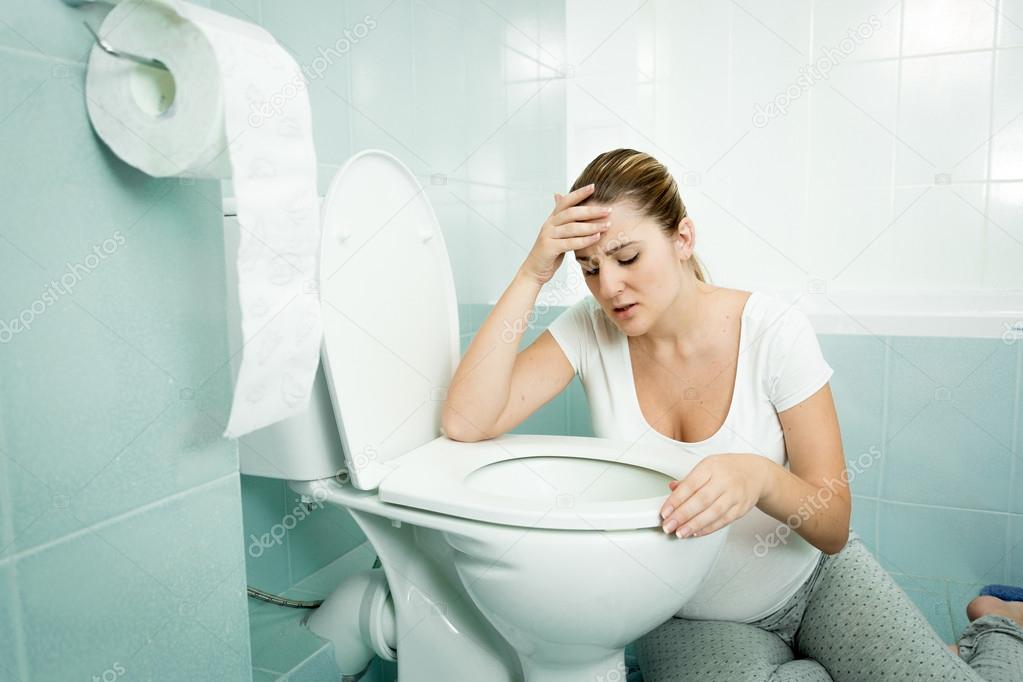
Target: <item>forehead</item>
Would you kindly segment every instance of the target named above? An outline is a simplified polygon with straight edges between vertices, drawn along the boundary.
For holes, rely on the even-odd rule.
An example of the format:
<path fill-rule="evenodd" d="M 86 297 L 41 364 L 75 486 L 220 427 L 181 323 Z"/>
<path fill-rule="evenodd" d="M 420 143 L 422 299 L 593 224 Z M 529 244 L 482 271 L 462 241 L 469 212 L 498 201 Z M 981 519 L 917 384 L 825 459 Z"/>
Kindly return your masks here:
<path fill-rule="evenodd" d="M 576 260 L 585 261 L 595 257 L 604 256 L 605 252 L 621 246 L 625 242 L 648 241 L 662 229 L 647 215 L 639 211 L 630 202 L 616 202 L 612 204 L 613 210 L 609 218 L 610 227 L 596 244 L 573 252 Z M 601 205 L 594 202 L 593 205 Z"/>

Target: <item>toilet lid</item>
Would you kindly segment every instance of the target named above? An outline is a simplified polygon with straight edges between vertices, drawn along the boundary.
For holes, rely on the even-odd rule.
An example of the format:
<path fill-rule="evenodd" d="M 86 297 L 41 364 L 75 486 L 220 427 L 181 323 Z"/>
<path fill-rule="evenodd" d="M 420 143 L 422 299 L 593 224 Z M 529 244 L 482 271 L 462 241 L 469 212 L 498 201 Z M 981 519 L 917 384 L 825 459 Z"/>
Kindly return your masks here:
<path fill-rule="evenodd" d="M 392 155 L 375 149 L 356 154 L 335 174 L 322 205 L 323 230 L 320 254 L 320 293 L 324 332 L 322 354 L 323 366 L 349 474 L 354 485 L 362 490 L 374 490 L 397 458 L 441 435 L 440 424 L 446 389 L 459 360 L 459 328 L 454 281 L 443 236 L 424 191 L 410 171 Z"/>
<path fill-rule="evenodd" d="M 381 482 L 377 494 L 383 502 L 492 523 L 533 528 L 576 530 L 622 530 L 659 527 L 659 511 L 670 491 L 666 482 L 683 478 L 700 461 L 697 456 L 666 444 L 634 443 L 587 437 L 505 434 L 493 439 L 468 444 L 441 437 L 405 455 L 400 465 Z M 559 465 L 555 457 L 571 463 L 571 468 Z"/>

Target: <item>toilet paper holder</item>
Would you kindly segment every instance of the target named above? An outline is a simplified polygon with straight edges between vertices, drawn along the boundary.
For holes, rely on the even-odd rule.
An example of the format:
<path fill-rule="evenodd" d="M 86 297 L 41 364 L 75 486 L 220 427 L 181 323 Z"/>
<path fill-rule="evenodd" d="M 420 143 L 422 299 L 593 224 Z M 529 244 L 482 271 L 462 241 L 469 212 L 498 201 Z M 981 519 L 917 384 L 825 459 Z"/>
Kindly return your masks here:
<path fill-rule="evenodd" d="M 92 35 L 98 46 L 104 51 L 114 57 L 124 59 L 147 66 L 164 70 L 169 71 L 168 67 L 161 61 L 157 59 L 145 57 L 124 51 L 116 49 L 99 36 L 97 32 L 87 21 L 83 20 L 85 26 Z M 63 0 L 68 6 L 76 8 L 93 0 Z"/>

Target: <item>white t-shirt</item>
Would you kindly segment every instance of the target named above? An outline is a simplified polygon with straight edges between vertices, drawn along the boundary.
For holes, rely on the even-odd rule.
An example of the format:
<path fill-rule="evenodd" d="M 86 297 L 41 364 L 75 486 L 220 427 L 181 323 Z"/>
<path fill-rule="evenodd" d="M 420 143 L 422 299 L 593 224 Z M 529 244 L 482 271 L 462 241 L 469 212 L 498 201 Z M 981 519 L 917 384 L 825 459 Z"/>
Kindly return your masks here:
<path fill-rule="evenodd" d="M 695 443 L 677 441 L 658 432 L 644 419 L 636 393 L 627 338 L 590 295 L 564 312 L 547 327 L 580 377 L 587 395 L 595 436 L 637 442 L 673 443 L 682 450 L 701 457 L 721 453 L 757 453 L 787 468 L 783 431 L 777 414 L 807 399 L 825 385 L 834 371 L 824 359 L 815 333 L 805 314 L 779 299 L 756 291 L 749 296 L 742 313 L 737 371 L 731 407 L 722 426 L 713 436 Z M 822 553 L 791 529 L 755 507 L 730 525 L 729 535 L 721 554 L 697 593 L 676 615 L 686 618 L 754 622 L 777 610 L 794 594 L 810 574 Z M 783 540 L 768 547 L 772 533 Z"/>

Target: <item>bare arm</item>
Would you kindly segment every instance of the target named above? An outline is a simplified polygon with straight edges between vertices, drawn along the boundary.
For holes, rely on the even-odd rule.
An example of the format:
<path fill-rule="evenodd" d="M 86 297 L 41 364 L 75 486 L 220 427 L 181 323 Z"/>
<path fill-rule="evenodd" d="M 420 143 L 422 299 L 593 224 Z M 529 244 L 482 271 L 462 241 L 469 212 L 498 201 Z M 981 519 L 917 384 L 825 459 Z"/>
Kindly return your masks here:
<path fill-rule="evenodd" d="M 556 194 L 554 210 L 544 223 L 529 255 L 473 339 L 450 384 L 442 416 L 443 430 L 448 437 L 458 440 L 475 441 L 493 437 L 514 426 L 567 385 L 573 374 L 571 365 L 549 333 L 545 333 L 520 356 L 518 349 L 523 334 L 528 325 L 528 316 L 544 283 L 551 279 L 563 260 L 565 251 L 581 249 L 596 242 L 607 228 L 606 218 L 609 210 L 605 207 L 575 205 L 592 195 L 593 186 L 589 185 L 562 197 Z M 508 407 L 513 390 L 515 394 L 514 404 Z"/>
<path fill-rule="evenodd" d="M 851 503 L 839 425 L 829 384 L 825 386 L 812 396 L 778 415 L 784 431 L 785 445 L 789 460 L 789 471 L 765 458 L 768 477 L 764 494 L 757 506 L 764 512 L 783 522 L 799 520 L 792 528 L 806 540 L 828 554 L 838 553 L 847 542 L 851 511 Z"/>
<path fill-rule="evenodd" d="M 472 340 L 456 371 L 449 388 L 443 414 L 443 427 L 446 434 L 455 439 L 472 441 L 488 438 L 508 401 L 514 368 L 522 335 L 527 327 L 527 315 L 532 309 L 542 285 L 519 271 Z"/>

